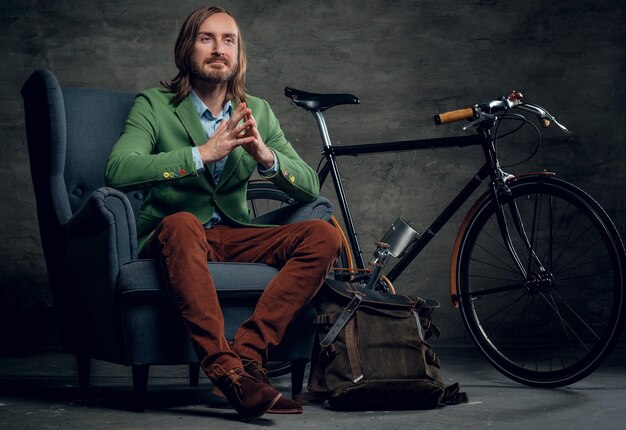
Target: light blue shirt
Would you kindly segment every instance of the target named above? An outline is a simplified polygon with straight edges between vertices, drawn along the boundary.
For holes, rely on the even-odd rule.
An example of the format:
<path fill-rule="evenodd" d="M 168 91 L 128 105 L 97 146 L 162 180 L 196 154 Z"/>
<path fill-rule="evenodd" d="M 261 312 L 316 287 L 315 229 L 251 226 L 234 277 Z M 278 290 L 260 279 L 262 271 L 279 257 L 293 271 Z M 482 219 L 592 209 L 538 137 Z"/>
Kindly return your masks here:
<path fill-rule="evenodd" d="M 216 118 L 213 115 L 196 93 L 192 89 L 190 96 L 199 116 L 201 124 L 209 140 L 221 123 L 230 119 L 232 112 L 232 104 L 230 100 L 225 104 L 223 109 Z M 227 156 L 207 166 L 211 173 L 216 184 L 219 182 L 227 160 Z M 201 172 L 205 170 L 205 166 L 202 162 L 198 146 L 195 146 L 191 148 L 194 161 L 197 171 Z M 274 165 L 269 169 L 265 169 L 263 165 L 258 164 L 257 169 L 262 176 L 271 176 L 275 174 L 277 170 L 277 158 L 274 153 Z M 209 228 L 219 223 L 222 219 L 217 209 L 204 226 Z"/>

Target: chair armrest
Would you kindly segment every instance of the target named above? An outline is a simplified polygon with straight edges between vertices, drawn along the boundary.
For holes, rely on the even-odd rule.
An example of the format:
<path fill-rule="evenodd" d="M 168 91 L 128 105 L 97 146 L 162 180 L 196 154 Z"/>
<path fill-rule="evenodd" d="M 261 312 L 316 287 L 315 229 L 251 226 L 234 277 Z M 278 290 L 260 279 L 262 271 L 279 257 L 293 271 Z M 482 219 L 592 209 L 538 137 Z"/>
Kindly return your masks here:
<path fill-rule="evenodd" d="M 82 207 L 63 226 L 70 241 L 75 242 L 84 242 L 99 248 L 97 252 L 115 252 L 119 266 L 137 258 L 137 237 L 134 213 L 131 205 L 126 195 L 118 190 L 108 187 L 102 187 L 93 192 Z"/>
<path fill-rule="evenodd" d="M 331 202 L 324 197 L 317 197 L 314 201 L 306 203 L 296 203 L 271 211 L 252 220 L 254 224 L 266 224 L 281 225 L 314 219 L 321 219 L 329 221 L 333 211 L 333 206 Z"/>
<path fill-rule="evenodd" d="M 83 341 L 83 349 L 86 344 L 93 358 L 119 362 L 124 359 L 123 336 L 119 322 L 119 291 L 118 282 L 122 266 L 136 258 L 137 249 L 136 228 L 132 207 L 126 195 L 115 189 L 104 187 L 96 190 L 91 194 L 80 209 L 63 225 L 65 238 L 63 251 L 64 257 L 63 281 L 71 290 L 70 306 L 76 314 L 77 330 L 90 338 Z"/>

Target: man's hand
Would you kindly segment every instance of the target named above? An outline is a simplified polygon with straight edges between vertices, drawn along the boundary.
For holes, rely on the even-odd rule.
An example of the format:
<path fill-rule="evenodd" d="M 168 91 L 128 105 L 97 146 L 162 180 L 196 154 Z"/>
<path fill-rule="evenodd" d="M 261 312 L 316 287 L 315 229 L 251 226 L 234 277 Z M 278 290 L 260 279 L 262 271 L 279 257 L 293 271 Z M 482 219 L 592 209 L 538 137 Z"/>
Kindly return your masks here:
<path fill-rule="evenodd" d="M 241 103 L 237 107 L 230 120 L 222 122 L 218 127 L 210 139 L 205 144 L 198 146 L 200 154 L 203 163 L 206 164 L 220 160 L 228 155 L 235 147 L 242 146 L 259 163 L 269 169 L 274 163 L 274 155 L 264 143 L 256 127 L 256 122 L 252 116 L 252 112 L 245 103 Z M 242 124 L 237 124 L 243 120 Z"/>
<path fill-rule="evenodd" d="M 251 110 L 247 109 L 248 113 L 245 117 L 246 123 L 251 122 L 251 125 L 246 129 L 245 134 L 254 139 L 252 142 L 243 144 L 242 146 L 256 161 L 267 169 L 271 168 L 274 164 L 274 153 L 265 145 L 256 125 L 256 121 L 253 116 Z"/>

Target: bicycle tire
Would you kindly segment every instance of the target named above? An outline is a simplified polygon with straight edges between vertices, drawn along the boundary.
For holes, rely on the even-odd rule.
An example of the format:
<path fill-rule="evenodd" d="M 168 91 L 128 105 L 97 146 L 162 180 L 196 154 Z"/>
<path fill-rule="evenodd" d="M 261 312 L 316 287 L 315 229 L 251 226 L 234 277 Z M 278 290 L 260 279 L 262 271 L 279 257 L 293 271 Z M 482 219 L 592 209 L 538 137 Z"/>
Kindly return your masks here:
<path fill-rule="evenodd" d="M 569 385 L 582 379 L 591 373 L 604 361 L 618 341 L 623 329 L 625 300 L 624 287 L 624 248 L 616 228 L 602 207 L 584 191 L 567 182 L 542 174 L 511 181 L 508 185 L 511 194 L 500 198 L 514 246 L 529 275 L 523 278 L 506 248 L 496 220 L 495 199 L 488 194 L 475 205 L 459 234 L 456 262 L 456 279 L 460 308 L 465 325 L 475 344 L 494 367 L 509 378 L 530 386 L 550 388 Z M 545 271 L 523 249 L 522 236 L 513 226 L 511 209 L 518 208 L 528 238 Z"/>

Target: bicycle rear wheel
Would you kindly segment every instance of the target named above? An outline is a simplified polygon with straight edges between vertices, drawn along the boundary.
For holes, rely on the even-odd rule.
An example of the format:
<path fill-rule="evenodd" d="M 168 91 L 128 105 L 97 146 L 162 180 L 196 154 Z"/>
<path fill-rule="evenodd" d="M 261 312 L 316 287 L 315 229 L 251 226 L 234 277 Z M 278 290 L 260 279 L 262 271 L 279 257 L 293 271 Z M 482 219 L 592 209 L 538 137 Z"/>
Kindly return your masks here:
<path fill-rule="evenodd" d="M 590 374 L 602 363 L 618 340 L 624 324 L 624 249 L 616 228 L 600 205 L 580 189 L 566 182 L 546 176 L 536 176 L 512 181 L 509 185 L 512 194 L 500 198 L 513 246 L 527 274 L 523 276 L 505 246 L 496 216 L 495 200 L 490 197 L 479 203 L 470 219 L 465 223 L 458 249 L 456 276 L 462 315 L 466 326 L 475 343 L 490 362 L 501 372 L 512 379 L 531 386 L 554 387 L 571 384 Z M 524 235 L 531 245 L 534 255 L 524 247 Z M 519 215 L 521 228 L 515 228 L 515 213 Z"/>
<path fill-rule="evenodd" d="M 294 204 L 296 200 L 270 182 L 263 180 L 253 181 L 248 184 L 247 197 L 248 205 L 252 219 L 261 217 L 269 212 Z M 346 237 L 337 221 L 332 216 L 330 222 L 340 230 L 343 242 L 342 250 L 336 264 L 333 273 L 334 279 L 347 281 L 351 276 L 353 269 L 352 259 L 348 253 L 350 249 Z"/>

